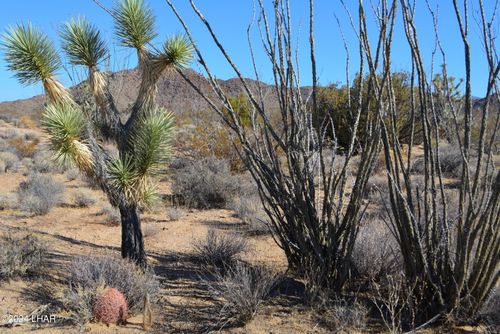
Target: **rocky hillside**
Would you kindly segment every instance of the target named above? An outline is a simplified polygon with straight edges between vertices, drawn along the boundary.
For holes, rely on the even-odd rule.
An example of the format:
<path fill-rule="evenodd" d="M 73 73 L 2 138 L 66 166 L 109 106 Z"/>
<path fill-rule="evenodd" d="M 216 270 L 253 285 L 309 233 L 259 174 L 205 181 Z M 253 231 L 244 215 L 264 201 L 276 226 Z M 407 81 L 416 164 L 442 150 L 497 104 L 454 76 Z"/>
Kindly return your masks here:
<path fill-rule="evenodd" d="M 161 106 L 165 107 L 177 113 L 182 113 L 191 111 L 207 109 L 207 104 L 200 96 L 180 75 L 173 71 L 167 72 L 159 79 L 158 88 L 157 103 Z M 128 106 L 134 101 L 137 95 L 140 82 L 140 73 L 136 70 L 126 70 L 110 74 L 110 84 L 112 93 L 115 97 L 117 105 L 121 111 L 126 111 Z M 4 118 L 12 117 L 18 118 L 24 115 L 31 116 L 33 119 L 38 120 L 42 111 L 45 100 L 44 95 L 40 95 L 27 99 L 5 102 L 0 102 L 0 115 Z M 234 78 L 227 80 L 220 80 L 219 83 L 223 90 L 228 94 L 234 96 L 243 92 L 243 88 L 239 80 Z M 204 90 L 213 96 L 212 90 L 207 80 L 200 74 L 192 70 L 186 70 L 186 75 Z M 271 86 L 263 84 L 265 100 L 269 107 L 275 106 L 277 103 L 271 91 Z M 256 81 L 250 81 L 252 87 L 256 89 Z"/>

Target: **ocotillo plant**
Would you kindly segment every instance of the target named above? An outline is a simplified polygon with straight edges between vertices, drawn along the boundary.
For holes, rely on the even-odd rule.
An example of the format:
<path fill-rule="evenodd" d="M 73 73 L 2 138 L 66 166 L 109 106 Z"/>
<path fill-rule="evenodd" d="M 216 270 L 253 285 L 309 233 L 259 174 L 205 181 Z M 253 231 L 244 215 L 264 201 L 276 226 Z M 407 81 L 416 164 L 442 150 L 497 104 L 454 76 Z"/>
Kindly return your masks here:
<path fill-rule="evenodd" d="M 111 204 L 120 210 L 122 230 L 122 255 L 145 267 L 146 263 L 140 220 L 139 208 L 149 204 L 155 196 L 153 178 L 169 156 L 173 124 L 173 117 L 169 112 L 155 105 L 156 84 L 162 73 L 170 69 L 183 69 L 189 64 L 191 57 L 191 45 L 180 35 L 167 39 L 160 50 L 150 50 L 149 45 L 156 36 L 154 14 L 141 0 L 123 0 L 112 11 L 115 22 L 115 33 L 119 42 L 123 46 L 137 49 L 138 69 L 142 77 L 138 96 L 131 108 L 123 112 L 130 115 L 123 121 L 111 93 L 107 73 L 99 71 L 99 64 L 110 55 L 98 29 L 82 18 L 72 19 L 64 25 L 61 31 L 62 47 L 70 64 L 87 67 L 88 71 L 88 85 L 95 101 L 95 108 L 88 110 L 78 105 L 68 89 L 56 79 L 56 72 L 61 66 L 61 61 L 55 48 L 47 36 L 29 24 L 21 24 L 11 27 L 3 36 L 2 46 L 9 69 L 13 71 L 20 82 L 26 85 L 42 82 L 47 99 L 47 106 L 42 118 L 42 126 L 50 137 L 51 147 L 59 161 L 69 161 L 78 167 L 80 171 L 95 182 L 106 194 Z M 118 149 L 119 155 L 113 156 L 102 146 L 106 141 L 114 143 Z"/>

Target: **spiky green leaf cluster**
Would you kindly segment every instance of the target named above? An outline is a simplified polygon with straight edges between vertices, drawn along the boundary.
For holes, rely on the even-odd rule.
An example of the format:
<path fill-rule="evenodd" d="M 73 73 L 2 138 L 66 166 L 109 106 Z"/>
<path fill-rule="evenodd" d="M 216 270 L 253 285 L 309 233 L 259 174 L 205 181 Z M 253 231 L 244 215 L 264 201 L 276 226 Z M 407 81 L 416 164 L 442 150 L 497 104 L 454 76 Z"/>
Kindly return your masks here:
<path fill-rule="evenodd" d="M 152 11 L 148 6 L 144 4 L 143 0 L 122 0 L 114 10 L 115 26 L 116 34 L 123 45 L 129 47 L 133 47 L 138 49 L 142 48 L 154 38 L 156 37 L 155 26 L 155 17 Z"/>
<path fill-rule="evenodd" d="M 108 50 L 100 35 L 100 33 L 93 25 L 83 18 L 79 18 L 75 19 L 72 19 L 65 24 L 61 30 L 62 46 L 63 49 L 67 55 L 70 63 L 77 65 L 95 66 L 108 55 Z"/>
<path fill-rule="evenodd" d="M 53 76 L 59 68 L 61 64 L 59 56 L 52 43 L 47 36 L 28 23 L 29 24 L 19 24 L 9 28 L 5 34 L 3 34 L 1 43 L 5 54 L 5 60 L 9 70 L 13 71 L 20 82 L 25 85 L 29 85 L 46 79 Z"/>
<path fill-rule="evenodd" d="M 130 137 L 130 146 L 132 149 L 133 154 L 125 154 L 115 158 L 108 164 L 108 171 L 110 183 L 116 190 L 124 194 L 127 199 L 139 204 L 144 207 L 148 207 L 154 202 L 157 197 L 157 193 L 152 181 L 152 177 L 158 172 L 160 167 L 166 163 L 170 155 L 172 134 L 174 123 L 173 115 L 161 108 L 154 108 L 144 113 Z"/>
<path fill-rule="evenodd" d="M 82 150 L 85 140 L 85 134 L 86 120 L 82 112 L 69 104 L 50 104 L 46 109 L 42 117 L 41 126 L 49 135 L 52 150 L 56 153 L 56 158 L 63 162 L 70 160 L 75 161 L 81 159 L 87 159 L 87 157 L 82 157 Z"/>
<path fill-rule="evenodd" d="M 151 175 L 155 173 L 162 164 L 166 163 L 170 155 L 172 134 L 174 125 L 174 119 L 172 114 L 161 108 L 155 108 L 145 113 L 131 137 L 131 144 L 134 148 L 137 171 L 140 175 Z"/>
<path fill-rule="evenodd" d="M 108 165 L 108 170 L 110 185 L 114 188 L 124 193 L 126 197 L 130 199 L 135 197 L 134 191 L 136 188 L 135 184 L 136 184 L 138 178 L 133 157 L 127 154 L 123 154 L 125 155 L 118 156 L 111 160 Z"/>
<path fill-rule="evenodd" d="M 192 59 L 193 55 L 193 47 L 189 40 L 187 40 L 185 36 L 180 34 L 168 38 L 164 43 L 161 58 L 165 60 L 168 64 L 178 69 L 182 69 L 188 67 Z"/>

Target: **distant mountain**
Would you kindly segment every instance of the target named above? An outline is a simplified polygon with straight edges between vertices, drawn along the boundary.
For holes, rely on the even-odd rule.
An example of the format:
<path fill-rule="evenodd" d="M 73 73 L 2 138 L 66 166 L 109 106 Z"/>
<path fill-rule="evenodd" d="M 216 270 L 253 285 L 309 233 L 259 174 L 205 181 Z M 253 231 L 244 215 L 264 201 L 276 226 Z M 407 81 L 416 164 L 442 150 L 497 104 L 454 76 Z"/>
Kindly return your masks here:
<path fill-rule="evenodd" d="M 178 73 L 171 71 L 163 74 L 157 85 L 158 90 L 157 99 L 158 104 L 176 113 L 182 113 L 192 111 L 208 109 L 208 104 L 204 100 Z M 120 111 L 125 111 L 133 102 L 137 96 L 140 83 L 140 74 L 137 69 L 120 71 L 110 74 L 109 79 L 111 92 Z M 45 98 L 42 94 L 31 98 L 5 102 L 0 102 L 0 116 L 17 118 L 27 114 L 29 116 L 38 121 L 44 108 Z M 244 89 L 239 79 L 234 78 L 227 80 L 218 80 L 219 84 L 226 93 L 231 96 L 235 96 L 243 92 Z M 186 70 L 185 74 L 200 87 L 205 92 L 211 96 L 215 96 L 207 79 L 200 74 L 192 70 Z M 271 94 L 271 86 L 262 83 L 265 102 L 270 108 L 278 105 L 274 94 Z M 257 82 L 248 78 L 249 85 L 256 91 Z"/>
<path fill-rule="evenodd" d="M 177 114 L 208 109 L 208 104 L 178 73 L 171 71 L 163 74 L 158 83 L 157 103 Z M 109 77 L 111 92 L 120 111 L 126 111 L 137 96 L 140 83 L 140 73 L 135 69 L 110 73 Z M 0 103 L 0 118 L 19 118 L 24 115 L 29 116 L 38 121 L 44 107 L 45 99 L 42 94 L 31 98 Z M 236 96 L 245 91 L 238 77 L 226 80 L 217 80 L 220 86 L 229 96 Z M 193 70 L 187 70 L 183 72 L 203 91 L 214 98 L 215 94 L 206 78 Z M 277 109 L 278 103 L 273 87 L 261 82 L 265 102 L 268 107 Z M 473 97 L 473 109 L 481 108 L 485 102 L 484 98 Z M 498 112 L 499 104 L 497 99 L 493 97 L 490 112 Z M 311 87 L 302 87 L 302 94 L 305 98 L 311 93 Z M 251 89 L 257 93 L 257 84 L 255 80 L 248 79 Z"/>

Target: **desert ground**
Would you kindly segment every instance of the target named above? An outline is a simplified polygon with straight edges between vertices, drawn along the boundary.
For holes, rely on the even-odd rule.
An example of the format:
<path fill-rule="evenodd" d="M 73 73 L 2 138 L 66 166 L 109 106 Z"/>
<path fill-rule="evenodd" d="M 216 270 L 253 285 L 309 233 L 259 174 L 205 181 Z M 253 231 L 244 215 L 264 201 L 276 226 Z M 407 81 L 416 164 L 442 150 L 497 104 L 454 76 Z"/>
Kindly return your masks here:
<path fill-rule="evenodd" d="M 142 226 L 149 265 L 159 283 L 158 302 L 152 305 L 153 325 L 146 331 L 166 333 L 188 333 L 198 331 L 192 324 L 207 321 L 203 314 L 197 314 L 196 309 L 203 310 L 203 306 L 211 303 L 211 297 L 202 283 L 203 269 L 192 257 L 196 243 L 203 243 L 209 230 L 222 235 L 236 235 L 246 240 L 248 246 L 241 256 L 241 261 L 257 266 L 263 266 L 280 276 L 279 284 L 270 298 L 264 301 L 253 318 L 244 326 L 220 330 L 226 333 L 317 333 L 344 332 L 352 333 L 385 332 L 379 321 L 370 320 L 361 328 L 340 328 L 337 323 L 328 322 L 319 315 L 321 311 L 303 301 L 304 283 L 288 273 L 285 255 L 268 233 L 250 233 L 248 226 L 230 209 L 193 209 L 183 205 L 176 205 L 172 199 L 170 179 L 166 177 L 159 182 L 161 201 L 151 210 L 142 214 Z M 63 309 L 55 307 L 64 296 L 68 283 L 68 267 L 75 258 L 83 256 L 95 257 L 105 255 L 120 258 L 121 229 L 118 218 L 101 191 L 91 187 L 87 181 L 70 169 L 53 169 L 40 174 L 47 174 L 65 186 L 61 201 L 47 213 L 42 215 L 31 214 L 19 207 L 18 186 L 30 176 L 34 167 L 25 160 L 19 161 L 15 169 L 0 173 L 2 208 L 0 212 L 0 235 L 33 235 L 46 247 L 46 256 L 43 273 L 28 277 L 17 277 L 2 281 L 0 285 L 0 315 L 55 315 L 55 323 L 26 322 L 13 324 L 4 321 L 0 331 L 7 333 L 33 332 L 38 333 L 68 333 L 84 331 L 91 333 L 144 333 L 142 315 L 138 314 L 127 319 L 126 323 L 118 325 L 107 325 L 91 322 L 80 326 L 68 321 L 68 314 Z M 36 150 L 46 150 L 47 139 L 45 134 L 31 123 L 28 129 L 25 125 L 1 121 L 0 134 L 3 138 L 36 138 Z M 481 328 L 455 328 L 446 331 L 456 333 L 469 333 L 482 332 Z M 90 202 L 82 204 L 75 203 L 75 198 L 83 189 Z M 437 330 L 425 329 L 420 333 L 431 333 Z"/>

